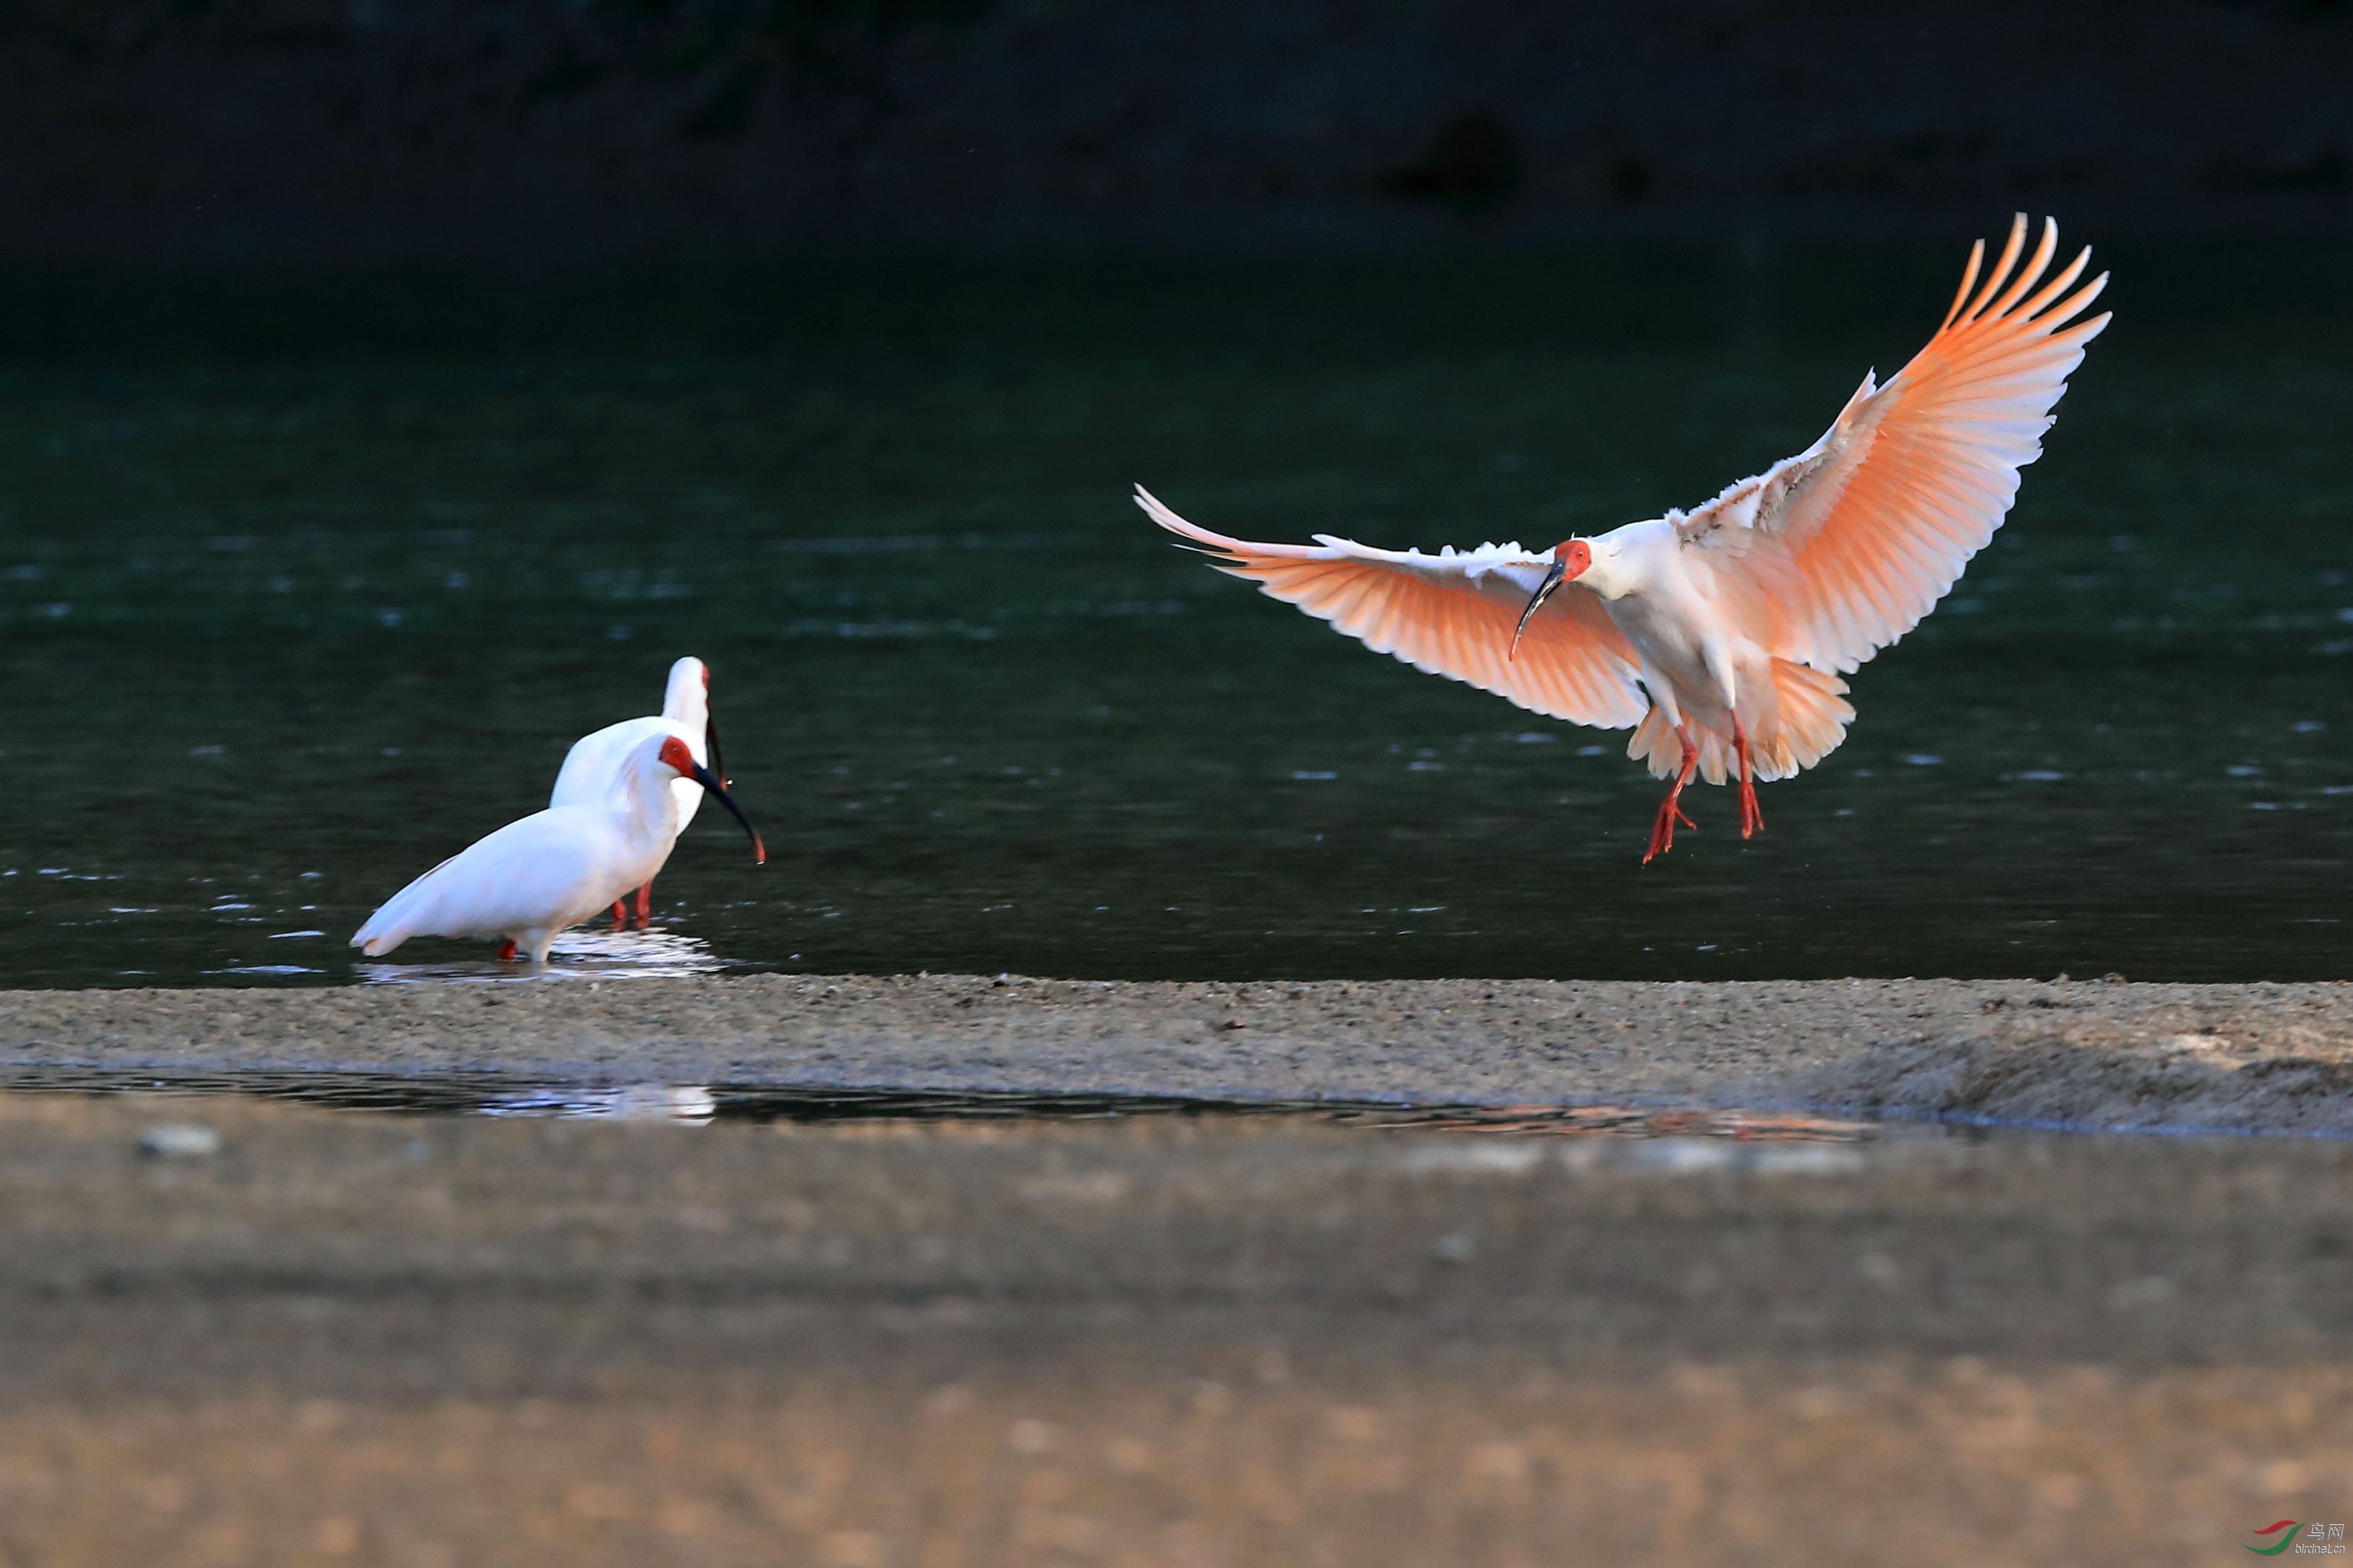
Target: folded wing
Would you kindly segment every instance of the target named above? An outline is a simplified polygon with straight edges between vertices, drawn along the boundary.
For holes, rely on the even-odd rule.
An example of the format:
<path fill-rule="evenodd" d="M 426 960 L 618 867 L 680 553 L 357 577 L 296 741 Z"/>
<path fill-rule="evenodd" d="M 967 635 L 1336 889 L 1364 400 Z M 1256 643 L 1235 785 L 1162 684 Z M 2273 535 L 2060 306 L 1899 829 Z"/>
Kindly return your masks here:
<path fill-rule="evenodd" d="M 1530 624 L 1514 658 L 1511 653 L 1514 625 L 1551 561 L 1514 545 L 1434 555 L 1383 551 L 1323 534 L 1314 545 L 1265 544 L 1236 540 L 1190 523 L 1138 487 L 1136 503 L 1161 526 L 1203 550 L 1222 571 L 1260 584 L 1261 590 L 1418 668 L 1472 684 L 1539 713 L 1597 728 L 1624 728 L 1637 723 L 1650 706 L 1636 683 L 1634 655 L 1593 595 L 1573 587 L 1556 593 Z"/>
<path fill-rule="evenodd" d="M 1883 387 L 1868 376 L 1829 431 L 1808 450 L 1733 487 L 1678 522 L 1682 537 L 1717 581 L 1720 597 L 1772 655 L 1848 673 L 1918 624 L 2002 522 L 2070 375 L 2110 316 L 2075 322 L 2105 286 L 2105 273 L 2076 289 L 2089 249 L 2037 289 L 2057 247 L 2056 225 L 2047 221 L 2038 248 L 2012 278 L 2029 227 L 2020 214 L 1996 268 L 1973 294 L 1984 257 L 1983 241 L 1974 248 L 1952 308 L 1929 344 Z"/>

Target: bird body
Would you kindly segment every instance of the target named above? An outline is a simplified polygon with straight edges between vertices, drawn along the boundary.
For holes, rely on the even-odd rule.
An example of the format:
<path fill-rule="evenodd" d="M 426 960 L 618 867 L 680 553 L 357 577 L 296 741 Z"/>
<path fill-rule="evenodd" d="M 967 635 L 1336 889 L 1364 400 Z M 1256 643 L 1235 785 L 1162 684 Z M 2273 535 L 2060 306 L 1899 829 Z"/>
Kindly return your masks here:
<path fill-rule="evenodd" d="M 676 659 L 668 675 L 662 713 L 616 722 L 579 739 L 568 751 L 550 795 L 550 808 L 597 805 L 628 786 L 632 759 L 648 741 L 664 737 L 680 738 L 696 763 L 712 768 L 724 783 L 715 724 L 709 700 L 709 670 L 702 659 L 690 656 Z M 670 787 L 678 805 L 676 831 L 682 832 L 701 805 L 704 789 L 690 777 L 673 778 Z M 649 922 L 651 877 L 635 886 L 637 920 L 641 928 Z M 619 898 L 612 901 L 616 930 L 625 916 Z"/>
<path fill-rule="evenodd" d="M 715 778 L 692 759 L 681 739 L 666 734 L 649 738 L 629 754 L 621 784 L 596 804 L 552 806 L 503 826 L 415 879 L 375 911 L 351 941 L 369 957 L 383 956 L 415 936 L 501 937 L 506 958 L 520 951 L 535 963 L 544 962 L 555 933 L 584 920 L 653 878 L 665 863 L 679 832 L 679 812 L 672 786 L 682 776 L 716 794 L 752 835 L 757 858 L 765 858 L 759 838 Z"/>
<path fill-rule="evenodd" d="M 1676 730 L 1690 731 L 1698 748 L 1697 774 L 1714 784 L 1739 776 L 1733 720 L 1746 737 L 1753 779 L 1768 782 L 1793 776 L 1837 747 L 1853 716 L 1843 681 L 1796 660 L 1776 657 L 1735 603 L 1742 584 L 1722 581 L 1711 563 L 1685 548 L 1672 519 L 1630 523 L 1588 541 L 1593 563 L 1577 579 L 1603 601 L 1603 609 L 1630 653 L 1636 679 L 1650 700 L 1629 749 L 1660 777 L 1672 776 L 1682 761 Z M 1540 592 L 1545 573 L 1540 571 L 1529 592 Z"/>
<path fill-rule="evenodd" d="M 712 723 L 708 695 L 709 671 L 702 660 L 691 656 L 676 659 L 669 673 L 661 714 L 617 721 L 581 738 L 568 750 L 549 798 L 551 807 L 598 804 L 610 791 L 626 786 L 629 758 L 648 738 L 674 734 L 686 742 L 696 762 L 710 766 Z M 689 778 L 678 778 L 670 785 L 679 805 L 679 825 L 681 832 L 701 806 L 703 789 Z"/>
<path fill-rule="evenodd" d="M 1671 848 L 1683 786 L 1694 777 L 1739 786 L 1743 837 L 1762 826 L 1752 784 L 1793 776 L 1837 748 L 1854 715 L 1842 678 L 1918 624 L 2001 523 L 2070 374 L 2109 317 L 2075 321 L 2105 287 L 2105 274 L 2076 289 L 2088 249 L 2037 289 L 2058 244 L 2054 224 L 2020 268 L 2028 229 L 2022 214 L 1982 289 L 1983 242 L 1977 245 L 1945 322 L 1921 353 L 1883 386 L 1868 374 L 1829 430 L 1806 451 L 1726 488 L 1711 501 L 1535 552 L 1513 543 L 1464 552 L 1383 551 L 1325 534 L 1311 545 L 1251 543 L 1191 524 L 1138 487 L 1137 503 L 1163 527 L 1211 555 L 1215 564 L 1418 668 L 1476 685 L 1530 710 L 1602 729 L 1633 727 L 1628 753 L 1672 784 L 1643 859 Z"/>

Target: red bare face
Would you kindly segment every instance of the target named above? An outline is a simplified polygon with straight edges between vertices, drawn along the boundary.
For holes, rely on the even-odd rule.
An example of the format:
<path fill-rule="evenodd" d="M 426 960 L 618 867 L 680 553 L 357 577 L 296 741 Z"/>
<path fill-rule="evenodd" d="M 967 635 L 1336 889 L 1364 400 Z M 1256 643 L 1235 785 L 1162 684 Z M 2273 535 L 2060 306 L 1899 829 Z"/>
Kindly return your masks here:
<path fill-rule="evenodd" d="M 696 765 L 690 751 L 684 741 L 674 735 L 665 739 L 658 754 L 658 760 L 682 776 L 691 776 Z"/>
<path fill-rule="evenodd" d="M 1517 648 L 1532 620 L 1564 582 L 1574 580 L 1583 574 L 1591 565 L 1591 552 L 1588 542 L 1583 539 L 1572 538 L 1557 545 L 1552 552 L 1555 562 L 1531 596 L 1518 619 L 1507 654 L 1507 662 L 1515 659 Z"/>
<path fill-rule="evenodd" d="M 701 680 L 707 694 L 710 683 L 710 674 L 707 664 L 701 668 Z"/>

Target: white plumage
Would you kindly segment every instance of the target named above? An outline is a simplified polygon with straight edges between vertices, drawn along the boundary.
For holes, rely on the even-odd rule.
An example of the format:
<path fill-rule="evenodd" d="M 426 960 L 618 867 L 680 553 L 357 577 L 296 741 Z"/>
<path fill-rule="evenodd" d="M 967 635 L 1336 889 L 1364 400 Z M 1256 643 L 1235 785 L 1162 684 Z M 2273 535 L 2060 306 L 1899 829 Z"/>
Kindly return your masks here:
<path fill-rule="evenodd" d="M 672 735 L 684 742 L 695 763 L 712 769 L 726 783 L 709 695 L 709 671 L 702 660 L 689 655 L 675 661 L 669 673 L 661 714 L 618 721 L 583 737 L 569 749 L 551 793 L 550 808 L 597 805 L 626 785 L 631 756 L 649 739 Z M 704 790 L 691 778 L 679 778 L 670 786 L 678 805 L 678 830 L 682 832 L 699 809 Z M 641 929 L 649 921 L 650 879 L 636 888 L 636 919 Z M 613 911 L 617 930 L 625 914 L 617 898 Z"/>
<path fill-rule="evenodd" d="M 690 655 L 675 661 L 668 674 L 664 703 L 660 714 L 618 721 L 581 738 L 568 750 L 551 794 L 550 807 L 596 804 L 625 782 L 629 757 L 645 740 L 657 735 L 672 734 L 685 742 L 696 763 L 712 767 L 709 741 L 712 729 L 708 690 L 709 670 L 702 660 Z M 703 792 L 692 780 L 681 778 L 673 782 L 681 831 L 698 811 Z"/>
<path fill-rule="evenodd" d="M 1981 289 L 1984 244 L 1975 247 L 1953 305 L 1929 343 L 1883 386 L 1868 375 L 1825 435 L 1804 452 L 1727 488 L 1708 503 L 1532 552 L 1514 544 L 1435 554 L 1379 550 L 1325 534 L 1308 546 L 1243 542 L 1187 522 L 1138 487 L 1137 503 L 1164 528 L 1209 552 L 1216 565 L 1415 668 L 1473 684 L 1534 711 L 1599 728 L 1636 727 L 1628 753 L 1672 784 L 1656 818 L 1645 860 L 1672 847 L 1681 792 L 1693 776 L 1739 785 L 1742 837 L 1762 826 L 1751 783 L 1793 776 L 1838 747 L 1853 715 L 1842 679 L 1931 611 L 2003 521 L 2072 373 L 2109 316 L 2076 321 L 2105 287 L 2105 274 L 2077 289 L 2088 249 L 2037 289 L 2057 249 L 2056 225 L 2047 222 L 2036 251 L 2019 268 L 2029 228 L 2022 214 Z"/>
<path fill-rule="evenodd" d="M 587 918 L 652 879 L 665 863 L 679 832 L 679 808 L 672 786 L 683 779 L 715 793 L 752 836 L 757 860 L 765 857 L 757 834 L 712 775 L 692 758 L 681 738 L 666 733 L 646 738 L 626 759 L 619 782 L 596 803 L 554 806 L 501 827 L 411 882 L 374 913 L 351 941 L 371 958 L 389 953 L 413 936 L 503 938 L 502 958 L 522 952 L 533 963 L 544 962 L 555 933 Z"/>

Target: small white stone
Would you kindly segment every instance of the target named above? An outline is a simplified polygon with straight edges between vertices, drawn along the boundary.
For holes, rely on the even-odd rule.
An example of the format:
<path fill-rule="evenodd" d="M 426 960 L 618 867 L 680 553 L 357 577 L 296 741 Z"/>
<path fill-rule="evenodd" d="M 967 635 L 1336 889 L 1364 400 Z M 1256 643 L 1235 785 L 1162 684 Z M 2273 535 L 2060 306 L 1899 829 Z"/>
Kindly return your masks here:
<path fill-rule="evenodd" d="M 1678 1174 L 1719 1171 L 1742 1163 L 1743 1149 L 1724 1142 L 1702 1137 L 1674 1136 L 1636 1142 L 1630 1152 L 1630 1163 L 1641 1169 Z"/>
<path fill-rule="evenodd" d="M 164 1123 L 148 1128 L 139 1136 L 138 1148 L 142 1154 L 162 1158 L 200 1158 L 216 1154 L 221 1147 L 221 1137 L 213 1128 L 195 1123 Z"/>
<path fill-rule="evenodd" d="M 1407 1170 L 1418 1173 L 1456 1173 L 1512 1175 L 1524 1175 L 1535 1170 L 1544 1160 L 1546 1151 L 1534 1141 L 1482 1141 L 1450 1139 L 1424 1143 L 1409 1151 L 1403 1163 Z"/>
<path fill-rule="evenodd" d="M 1454 1231 L 1438 1237 L 1431 1248 L 1437 1259 L 1451 1264 L 1467 1263 L 1476 1257 L 1478 1247 L 1475 1236 L 1467 1231 Z"/>
<path fill-rule="evenodd" d="M 1757 1145 L 1751 1155 L 1752 1168 L 1761 1174 L 1841 1174 L 1861 1170 L 1866 1162 L 1863 1152 L 1853 1146 L 1807 1142 Z"/>

